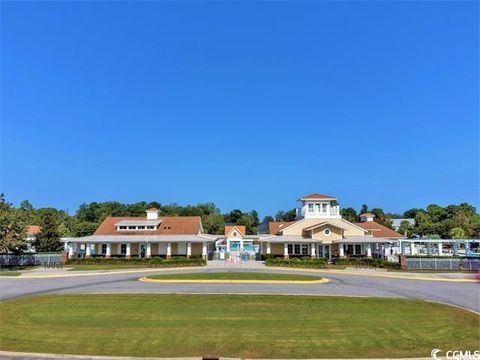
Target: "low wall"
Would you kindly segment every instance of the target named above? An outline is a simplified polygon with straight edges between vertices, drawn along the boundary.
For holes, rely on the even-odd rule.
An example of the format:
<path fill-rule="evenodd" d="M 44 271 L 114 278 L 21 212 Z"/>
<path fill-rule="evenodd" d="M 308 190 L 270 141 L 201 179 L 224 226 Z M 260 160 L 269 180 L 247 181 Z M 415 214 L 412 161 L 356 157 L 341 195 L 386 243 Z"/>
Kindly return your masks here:
<path fill-rule="evenodd" d="M 37 265 L 45 265 L 62 264 L 66 261 L 66 257 L 64 253 L 58 253 L 44 254 L 38 253 L 40 254 L 32 254 L 10 255 L 0 255 L 0 267 L 30 266 Z"/>

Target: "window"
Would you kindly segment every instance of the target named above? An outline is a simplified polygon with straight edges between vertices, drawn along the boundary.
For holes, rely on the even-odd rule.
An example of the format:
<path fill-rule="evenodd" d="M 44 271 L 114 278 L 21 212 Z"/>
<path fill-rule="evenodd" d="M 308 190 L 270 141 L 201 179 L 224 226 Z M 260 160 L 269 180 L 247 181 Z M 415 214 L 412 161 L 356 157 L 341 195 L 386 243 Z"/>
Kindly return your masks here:
<path fill-rule="evenodd" d="M 136 226 L 128 226 L 128 229 L 131 230 L 135 230 L 136 228 Z"/>
<path fill-rule="evenodd" d="M 235 231 L 233 234 L 234 238 L 235 237 L 237 236 L 237 232 Z"/>
<path fill-rule="evenodd" d="M 101 253 L 105 255 L 107 251 L 107 244 L 102 244 L 101 247 Z"/>
<path fill-rule="evenodd" d="M 322 212 L 325 213 L 327 212 L 327 204 L 323 203 L 322 206 Z"/>
<path fill-rule="evenodd" d="M 308 244 L 302 244 L 301 247 L 301 254 L 304 255 L 308 255 Z"/>
<path fill-rule="evenodd" d="M 331 233 L 330 229 L 326 228 L 324 231 L 324 235 L 329 236 Z"/>
<path fill-rule="evenodd" d="M 127 244 L 121 244 L 121 253 L 122 255 L 126 255 Z"/>
<path fill-rule="evenodd" d="M 145 228 L 145 226 L 138 226 L 138 230 L 144 230 Z"/>
<path fill-rule="evenodd" d="M 294 254 L 300 254 L 300 244 L 294 244 Z"/>
<path fill-rule="evenodd" d="M 156 227 L 152 226 L 147 226 L 147 229 L 151 230 L 149 229 L 153 229 Z"/>
<path fill-rule="evenodd" d="M 313 213 L 314 211 L 314 204 L 308 204 L 308 211 L 309 213 Z"/>
<path fill-rule="evenodd" d="M 119 226 L 119 229 L 121 230 L 125 230 L 128 228 L 125 226 Z"/>
<path fill-rule="evenodd" d="M 356 255 L 360 255 L 362 253 L 361 248 L 361 244 L 356 244 L 355 247 L 355 253 Z"/>
<path fill-rule="evenodd" d="M 321 211 L 321 204 L 317 204 L 319 203 L 315 204 L 316 212 L 320 213 Z"/>
<path fill-rule="evenodd" d="M 291 244 L 289 244 L 287 245 L 288 249 L 288 254 L 293 254 L 293 245 Z"/>
<path fill-rule="evenodd" d="M 349 255 L 353 255 L 353 253 L 354 249 L 352 244 L 348 244 L 346 250 L 346 254 Z"/>

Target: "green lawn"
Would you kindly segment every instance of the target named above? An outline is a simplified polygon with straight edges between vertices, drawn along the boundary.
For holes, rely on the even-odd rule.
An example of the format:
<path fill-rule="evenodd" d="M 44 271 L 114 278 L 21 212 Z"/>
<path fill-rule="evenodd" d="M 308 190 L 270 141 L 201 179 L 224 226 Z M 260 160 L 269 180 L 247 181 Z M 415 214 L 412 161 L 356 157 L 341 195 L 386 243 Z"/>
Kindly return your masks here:
<path fill-rule="evenodd" d="M 321 277 L 315 276 L 304 275 L 272 273 L 239 272 L 213 272 L 211 273 L 199 273 L 177 274 L 171 274 L 151 275 L 146 277 L 150 279 L 167 280 L 266 280 L 289 281 L 316 281 L 321 279 Z"/>
<path fill-rule="evenodd" d="M 363 357 L 428 357 L 432 348 L 472 350 L 478 347 L 479 316 L 457 308 L 413 300 L 368 298 L 257 295 L 121 294 L 97 295 L 56 295 L 26 298 L 0 303 L 0 350 L 33 352 L 165 357 L 202 356 L 301 358 L 327 357 L 332 358 Z"/>
<path fill-rule="evenodd" d="M 1 271 L 0 274 L 0 276 L 17 276 L 21 275 L 21 272 L 11 271 Z"/>

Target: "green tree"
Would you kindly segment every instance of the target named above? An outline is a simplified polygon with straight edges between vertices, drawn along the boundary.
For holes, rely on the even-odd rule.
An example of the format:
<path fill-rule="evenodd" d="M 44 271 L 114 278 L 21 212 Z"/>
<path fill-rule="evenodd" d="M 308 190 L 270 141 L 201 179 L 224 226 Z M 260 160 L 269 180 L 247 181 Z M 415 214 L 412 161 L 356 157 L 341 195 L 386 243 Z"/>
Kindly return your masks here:
<path fill-rule="evenodd" d="M 26 247 L 25 233 L 26 227 L 25 214 L 22 212 L 15 209 L 11 203 L 6 202 L 4 194 L 0 192 L 0 253 L 21 253 Z"/>
<path fill-rule="evenodd" d="M 359 214 L 361 214 L 368 213 L 369 211 L 368 206 L 367 204 L 363 204 L 361 207 L 361 208 L 359 212 Z"/>
<path fill-rule="evenodd" d="M 278 221 L 282 221 L 286 222 L 291 221 L 295 221 L 296 217 L 296 210 L 295 208 L 286 212 L 284 211 L 278 211 L 275 216 L 275 220 Z"/>
<path fill-rule="evenodd" d="M 408 221 L 405 220 L 400 222 L 400 225 L 397 231 L 399 233 L 406 236 L 406 237 L 411 238 L 415 236 L 414 227 L 409 221 Z"/>
<path fill-rule="evenodd" d="M 262 221 L 263 224 L 268 224 L 269 222 L 273 222 L 274 220 L 274 218 L 272 216 L 268 215 L 264 217 Z"/>
<path fill-rule="evenodd" d="M 356 210 L 350 207 L 346 207 L 348 208 L 342 208 L 340 211 L 340 213 L 343 218 L 344 219 L 350 222 L 358 222 L 359 220 L 358 214 L 357 214 Z"/>
<path fill-rule="evenodd" d="M 202 217 L 202 221 L 204 232 L 208 234 L 213 234 L 220 235 L 224 233 L 224 226 L 225 224 L 223 216 L 220 214 L 210 213 L 212 214 L 205 215 Z"/>
<path fill-rule="evenodd" d="M 449 232 L 449 236 L 453 239 L 465 239 L 466 237 L 466 233 L 464 229 L 460 227 L 454 227 L 456 228 L 452 228 Z"/>
<path fill-rule="evenodd" d="M 46 212 L 40 233 L 36 235 L 36 238 L 33 244 L 37 252 L 55 252 L 63 250 L 63 245 L 60 241 L 60 237 L 58 231 L 58 227 L 52 214 Z"/>

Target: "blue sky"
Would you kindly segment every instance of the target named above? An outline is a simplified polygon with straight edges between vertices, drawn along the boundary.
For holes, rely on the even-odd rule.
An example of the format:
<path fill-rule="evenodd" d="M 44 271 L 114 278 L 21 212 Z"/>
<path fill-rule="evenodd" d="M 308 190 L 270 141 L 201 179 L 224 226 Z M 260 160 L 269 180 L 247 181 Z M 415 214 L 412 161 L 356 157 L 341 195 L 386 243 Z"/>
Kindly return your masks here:
<path fill-rule="evenodd" d="M 28 198 L 35 206 L 52 206 L 73 211 L 83 202 L 114 200 L 129 202 L 145 200 L 184 204 L 212 201 L 224 211 L 257 209 L 262 216 L 294 207 L 296 198 L 315 191 L 337 196 L 341 205 L 357 207 L 364 203 L 393 212 L 435 203 L 442 205 L 467 201 L 479 206 L 478 2 L 341 2 L 3 2 L 1 16 L 1 189 L 14 204 Z"/>

